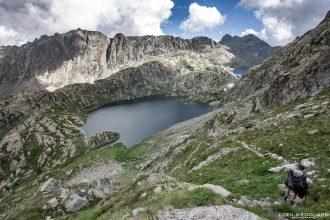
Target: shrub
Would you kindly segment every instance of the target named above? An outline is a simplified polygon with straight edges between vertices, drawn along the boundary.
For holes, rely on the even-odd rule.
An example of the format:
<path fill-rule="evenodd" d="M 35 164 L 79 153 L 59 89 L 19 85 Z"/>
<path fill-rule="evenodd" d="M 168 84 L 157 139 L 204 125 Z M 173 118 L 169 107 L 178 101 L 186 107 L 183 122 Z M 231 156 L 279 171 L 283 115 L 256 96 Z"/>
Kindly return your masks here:
<path fill-rule="evenodd" d="M 188 192 L 184 194 L 177 194 L 173 197 L 171 202 L 174 208 L 185 208 L 192 207 L 207 206 L 214 205 L 218 203 L 223 203 L 223 202 L 219 197 L 219 196 L 215 194 L 212 190 L 203 188 L 199 188 L 189 192 Z"/>

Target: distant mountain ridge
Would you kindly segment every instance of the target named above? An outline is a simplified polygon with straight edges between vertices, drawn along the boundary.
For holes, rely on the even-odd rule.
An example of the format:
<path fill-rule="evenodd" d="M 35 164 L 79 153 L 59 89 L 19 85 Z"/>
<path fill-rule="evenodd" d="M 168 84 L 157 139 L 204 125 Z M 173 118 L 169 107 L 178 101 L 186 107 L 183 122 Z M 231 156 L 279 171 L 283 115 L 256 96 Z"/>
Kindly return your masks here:
<path fill-rule="evenodd" d="M 159 36 L 126 36 L 121 33 L 117 34 L 113 38 L 109 38 L 101 32 L 78 29 L 66 33 L 49 36 L 44 35 L 32 42 L 27 43 L 21 46 L 0 46 L 0 100 L 12 94 L 16 94 L 28 89 L 36 90 L 45 89 L 52 91 L 67 85 L 77 83 L 92 83 L 96 80 L 108 77 L 114 73 L 129 67 L 135 67 L 147 62 L 154 61 L 161 61 L 164 65 L 172 67 L 176 71 L 181 74 L 185 74 L 197 71 L 229 72 L 231 67 L 244 66 L 248 66 L 261 63 L 265 56 L 258 56 L 257 60 L 250 56 L 244 57 L 236 55 L 221 44 L 207 37 L 197 37 L 190 39 L 184 39 L 167 35 Z M 268 47 L 261 47 L 260 54 L 266 53 L 267 57 L 271 52 Z M 239 43 L 244 48 L 250 49 L 251 45 L 244 45 L 250 42 Z M 261 51 L 265 48 L 268 51 Z"/>
<path fill-rule="evenodd" d="M 181 50 L 171 56 L 162 54 L 159 61 L 146 62 L 136 67 L 128 66 L 137 58 L 145 61 L 153 50 L 148 50 L 162 41 L 151 40 L 151 45 L 139 43 L 148 41 L 148 37 L 135 38 L 123 37 L 115 43 L 116 51 L 110 50 L 116 58 L 116 63 L 124 69 L 104 79 L 96 80 L 94 84 L 84 83 L 69 85 L 52 92 L 44 90 L 22 92 L 0 102 L 0 219 L 43 219 L 48 218 L 73 219 L 184 219 L 188 218 L 231 219 L 277 219 L 279 211 L 288 210 L 297 217 L 301 213 L 327 213 L 330 208 L 329 150 L 330 128 L 330 11 L 326 18 L 316 27 L 277 51 L 263 63 L 253 68 L 242 77 L 237 77 L 226 70 L 217 59 L 218 54 L 228 61 L 235 58 L 220 46 L 202 52 Z M 208 113 L 172 126 L 168 129 L 145 139 L 131 148 L 119 143 L 95 151 L 81 128 L 86 122 L 90 111 L 115 102 L 153 95 L 187 95 L 205 101 L 205 93 L 215 97 L 214 109 Z M 292 206 L 282 199 L 285 192 L 283 185 L 288 169 L 295 168 L 297 164 L 304 164 L 306 177 L 310 187 L 307 202 L 297 198 Z M 92 46 L 89 35 L 77 41 L 84 45 Z M 235 85 L 229 90 L 224 90 L 232 82 L 226 81 L 231 77 Z M 81 55 L 72 58 L 79 64 Z M 156 48 L 173 48 L 167 44 Z M 137 51 L 143 51 L 140 57 L 131 56 L 141 53 Z M 92 139 L 100 141 L 99 134 Z M 91 58 L 88 48 L 86 57 Z"/>
<path fill-rule="evenodd" d="M 245 66 L 249 67 L 257 65 L 263 62 L 267 58 L 275 51 L 281 47 L 273 47 L 266 42 L 260 39 L 253 34 L 249 34 L 242 37 L 237 36 L 233 36 L 226 34 L 221 38 L 220 44 L 224 45 L 229 47 L 229 52 L 233 53 L 237 57 L 241 59 Z"/>

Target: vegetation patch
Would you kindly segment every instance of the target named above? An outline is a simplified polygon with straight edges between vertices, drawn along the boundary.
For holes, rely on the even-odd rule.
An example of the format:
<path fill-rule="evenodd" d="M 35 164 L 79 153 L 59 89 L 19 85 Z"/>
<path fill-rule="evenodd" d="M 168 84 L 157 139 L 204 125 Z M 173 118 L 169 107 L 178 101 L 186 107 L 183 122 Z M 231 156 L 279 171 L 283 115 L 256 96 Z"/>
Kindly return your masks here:
<path fill-rule="evenodd" d="M 171 203 L 173 206 L 173 208 L 188 208 L 204 206 L 208 206 L 224 204 L 225 202 L 224 198 L 221 197 L 213 192 L 212 190 L 203 188 L 199 188 L 192 191 L 186 191 L 183 193 L 175 193 L 171 199 Z"/>

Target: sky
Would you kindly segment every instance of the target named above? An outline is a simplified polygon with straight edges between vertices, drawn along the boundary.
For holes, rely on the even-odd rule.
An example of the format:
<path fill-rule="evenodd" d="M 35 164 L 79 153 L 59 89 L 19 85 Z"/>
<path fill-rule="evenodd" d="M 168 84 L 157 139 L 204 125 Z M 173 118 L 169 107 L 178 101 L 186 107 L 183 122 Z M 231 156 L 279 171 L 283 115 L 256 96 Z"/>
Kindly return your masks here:
<path fill-rule="evenodd" d="M 51 35 L 55 33 L 62 33 L 79 28 L 100 31 L 110 37 L 122 32 L 126 35 L 172 35 L 187 38 L 198 36 L 206 36 L 218 41 L 226 34 L 242 36 L 249 34 L 253 34 L 274 46 L 283 46 L 317 25 L 323 19 L 330 7 L 330 0 L 192 0 L 69 0 L 0 0 L 0 45 L 20 45 L 28 41 L 32 41 L 44 34 Z"/>

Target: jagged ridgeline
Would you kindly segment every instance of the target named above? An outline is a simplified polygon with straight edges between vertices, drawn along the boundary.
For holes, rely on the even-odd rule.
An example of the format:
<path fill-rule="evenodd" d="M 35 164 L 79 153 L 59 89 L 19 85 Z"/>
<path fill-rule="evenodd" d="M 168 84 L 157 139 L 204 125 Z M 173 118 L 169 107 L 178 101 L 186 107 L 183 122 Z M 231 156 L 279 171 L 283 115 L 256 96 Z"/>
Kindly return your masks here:
<path fill-rule="evenodd" d="M 47 215 L 57 219 L 179 219 L 190 217 L 230 219 L 277 219 L 279 213 L 327 213 L 330 208 L 330 90 L 330 12 L 317 27 L 275 52 L 260 65 L 240 79 L 231 73 L 231 67 L 248 65 L 252 61 L 236 56 L 235 47 L 228 48 L 207 38 L 196 38 L 189 40 L 166 36 L 126 37 L 120 33 L 110 40 L 100 33 L 77 30 L 62 35 L 44 36 L 21 47 L 0 47 L 0 62 L 2 97 L 9 96 L 0 103 L 0 187 L 1 191 L 0 210 L 2 219 L 45 219 Z M 178 124 L 137 144 L 129 149 L 119 143 L 107 147 L 99 148 L 118 138 L 118 133 L 104 132 L 86 140 L 81 128 L 86 121 L 88 112 L 109 103 L 151 95 L 186 95 L 195 100 L 206 101 L 219 101 L 217 109 L 207 114 Z M 293 167 L 296 162 L 304 164 L 310 187 L 307 204 L 291 206 L 282 201 L 283 191 L 282 184 L 287 174 L 286 168 Z M 228 85 L 233 83 L 235 87 L 228 91 Z"/>
<path fill-rule="evenodd" d="M 251 34 L 241 37 L 236 36 L 232 36 L 227 34 L 222 37 L 220 44 L 228 46 L 229 51 L 234 54 L 237 58 L 241 60 L 241 64 L 248 67 L 257 65 L 261 63 L 273 53 L 281 47 L 273 47 L 264 41 L 261 40 L 257 37 Z"/>
<path fill-rule="evenodd" d="M 33 90 L 46 88 L 51 91 L 73 83 L 93 83 L 95 80 L 105 78 L 118 71 L 128 67 L 137 66 L 149 61 L 158 61 L 167 66 L 171 66 L 176 72 L 183 74 L 202 71 L 223 72 L 228 72 L 231 67 L 245 66 L 249 67 L 260 63 L 274 51 L 269 45 L 256 37 L 248 41 L 236 36 L 235 39 L 242 39 L 240 45 L 246 45 L 244 51 L 248 53 L 254 51 L 260 55 L 256 56 L 240 56 L 241 51 L 231 50 L 232 44 L 225 42 L 223 45 L 206 37 L 196 37 L 190 40 L 169 36 L 153 36 L 131 37 L 119 34 L 110 39 L 100 32 L 95 32 L 78 29 L 67 33 L 50 36 L 44 35 L 32 42 L 19 47 L 15 46 L 0 47 L 0 98 L 3 99 L 8 96 L 29 89 Z M 267 45 L 261 49 L 260 45 Z"/>
<path fill-rule="evenodd" d="M 42 36 L 31 43 L 28 43 L 20 47 L 14 46 L 0 47 L 0 92 L 2 98 L 15 93 L 28 89 L 39 89 L 46 88 L 51 91 L 69 84 L 78 83 L 91 83 L 98 79 L 105 78 L 122 69 L 133 66 L 138 66 L 146 62 L 155 61 L 159 61 L 166 65 L 176 69 L 177 72 L 185 73 L 192 71 L 201 71 L 208 70 L 218 72 L 229 72 L 225 65 L 234 62 L 234 55 L 225 50 L 220 44 L 206 37 L 198 37 L 188 40 L 170 36 L 161 36 L 127 37 L 122 34 L 118 34 L 113 38 L 108 39 L 105 35 L 99 32 L 86 31 L 79 29 L 63 34 L 56 34 L 53 36 Z"/>

